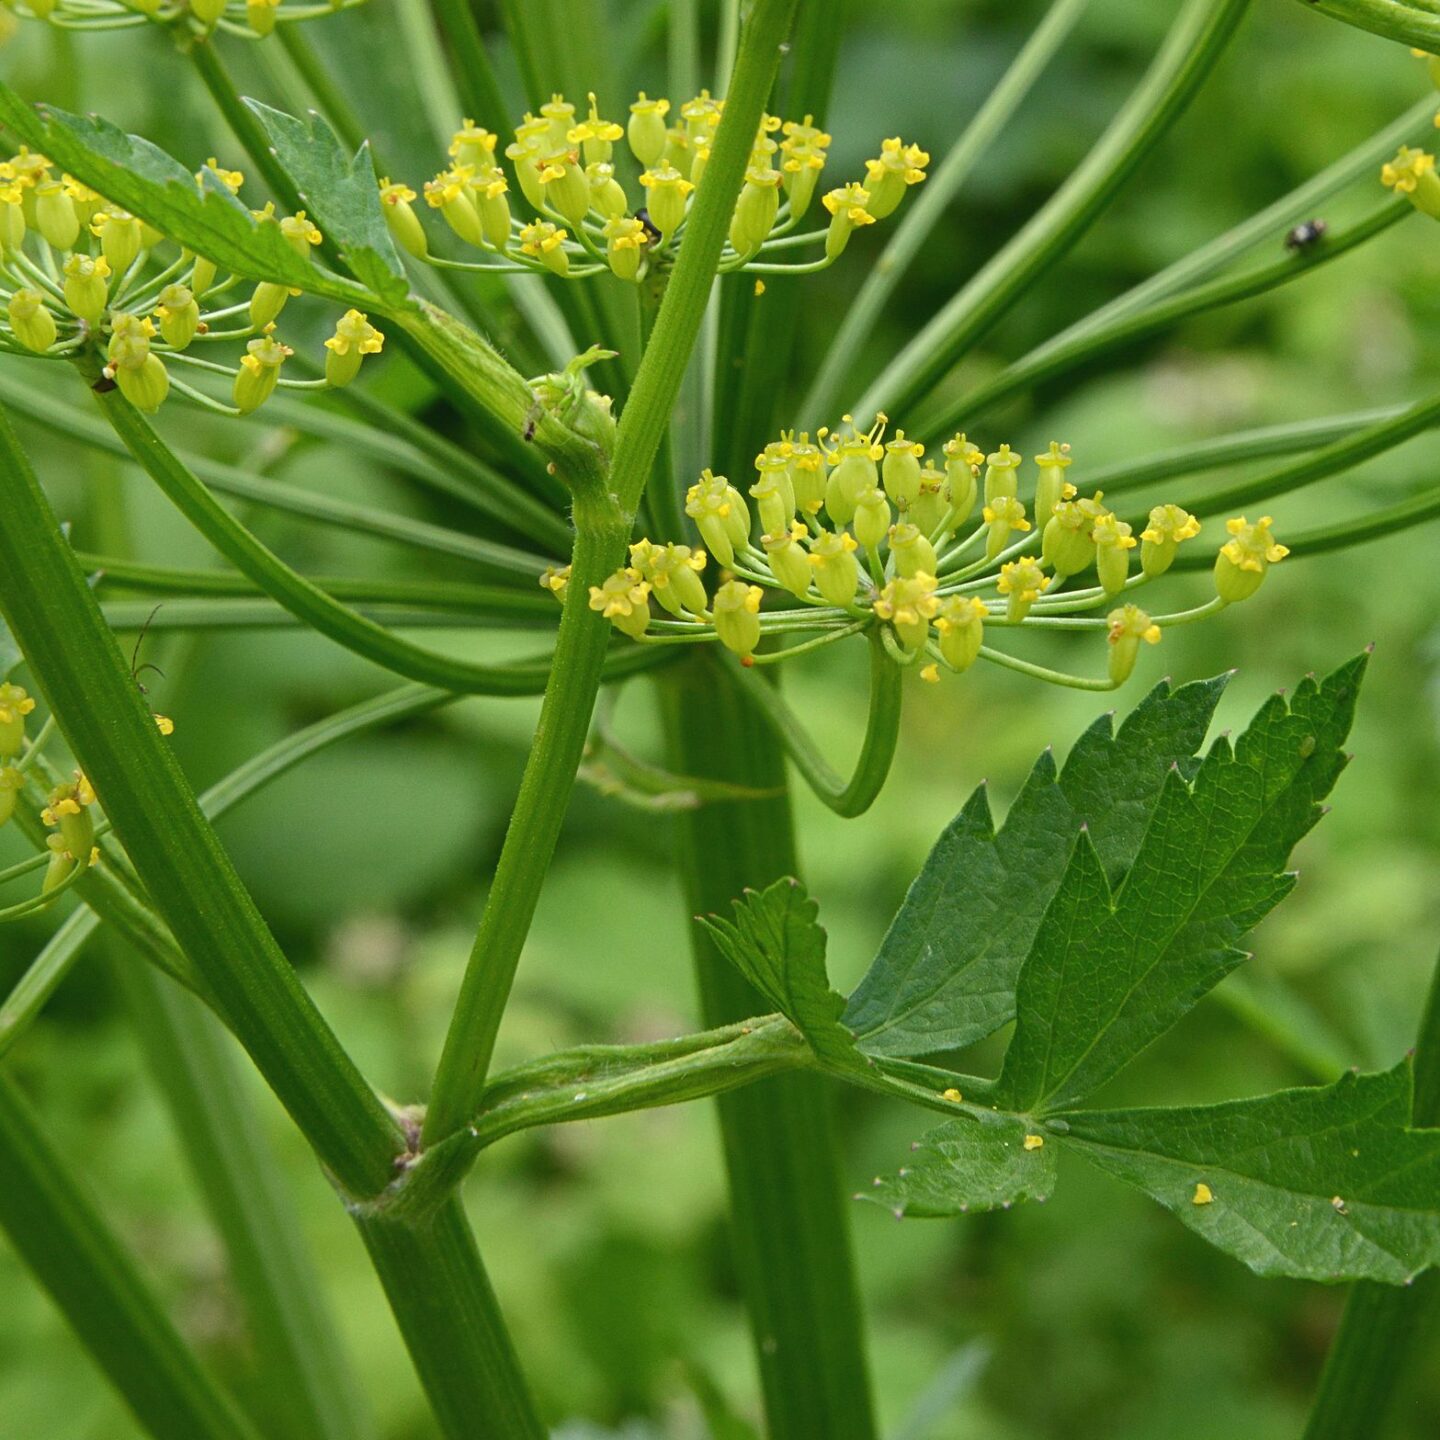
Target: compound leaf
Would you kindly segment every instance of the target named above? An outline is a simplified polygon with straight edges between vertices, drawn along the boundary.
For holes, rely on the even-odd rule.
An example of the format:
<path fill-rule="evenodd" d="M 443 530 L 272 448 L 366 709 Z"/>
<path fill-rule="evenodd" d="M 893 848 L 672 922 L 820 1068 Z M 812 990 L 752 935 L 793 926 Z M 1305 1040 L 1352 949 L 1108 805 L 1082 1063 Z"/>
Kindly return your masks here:
<path fill-rule="evenodd" d="M 1307 678 L 1289 704 L 1279 695 L 1266 704 L 1233 749 L 1223 740 L 1215 744 L 1190 783 L 1172 768 L 1133 863 L 1112 895 L 1097 844 L 1082 832 L 1062 882 L 1037 932 L 1019 977 L 1016 1032 L 1006 1056 L 996 1098 L 1003 1107 L 1026 1111 L 1071 1105 L 1106 1081 L 1172 1025 L 1246 956 L 1237 943 L 1293 886 L 1293 876 L 1282 873 L 1292 848 L 1320 817 L 1320 806 L 1347 761 L 1339 748 L 1348 732 L 1366 657 L 1361 656 L 1320 684 Z"/>
<path fill-rule="evenodd" d="M 818 907 L 798 881 L 786 877 L 761 892 L 747 890 L 744 897 L 734 903 L 734 922 L 713 916 L 701 920 L 719 948 L 757 990 L 802 1032 L 816 1054 L 828 1063 L 851 1070 L 868 1064 L 855 1048 L 853 1034 L 840 1022 L 845 1000 L 830 988 L 825 966 L 826 932 L 817 922 Z"/>
<path fill-rule="evenodd" d="M 1367 1279 L 1401 1284 L 1440 1260 L 1440 1130 L 1410 1130 L 1411 1074 L 1408 1062 L 1382 1074 L 1347 1075 L 1333 1085 L 1284 1091 L 1262 1097 L 1203 1107 L 1067 1114 L 1064 1142 L 1094 1164 L 1152 1196 L 1198 1234 L 1261 1274 L 1334 1282 Z"/>
<path fill-rule="evenodd" d="M 1101 863 L 1110 874 L 1119 874 L 1133 859 L 1168 772 L 1197 753 L 1228 676 L 1171 690 L 1167 683 L 1156 687 L 1114 733 L 1112 716 L 1101 716 L 1079 740 L 1059 773 L 1048 750 L 1040 759 L 1000 829 L 995 830 L 984 788 L 978 789 L 934 847 L 895 918 L 870 969 L 851 998 L 844 1018 L 867 1053 L 907 1058 L 962 1046 L 994 1032 L 1014 1016 L 1016 981 L 1043 914 L 1058 887 L 1078 829 L 1086 823 Z"/>

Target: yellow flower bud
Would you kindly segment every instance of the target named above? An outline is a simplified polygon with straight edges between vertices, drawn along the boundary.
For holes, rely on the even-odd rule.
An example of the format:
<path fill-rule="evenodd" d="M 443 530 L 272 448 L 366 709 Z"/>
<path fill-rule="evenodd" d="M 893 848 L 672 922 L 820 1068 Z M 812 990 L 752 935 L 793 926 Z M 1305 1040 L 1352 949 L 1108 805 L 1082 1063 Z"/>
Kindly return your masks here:
<path fill-rule="evenodd" d="M 1198 534 L 1201 527 L 1196 517 L 1175 504 L 1164 504 L 1151 509 L 1147 527 L 1141 534 L 1141 563 L 1143 573 L 1150 578 L 1155 578 L 1165 573 L 1173 562 L 1179 543 Z"/>
<path fill-rule="evenodd" d="M 1054 570 L 1056 583 L 1068 576 L 1081 573 L 1095 559 L 1096 551 L 1091 535 L 1093 521 L 1079 502 L 1062 500 L 1055 508 L 1042 534 L 1042 561 Z"/>
<path fill-rule="evenodd" d="M 773 227 L 778 210 L 781 175 L 772 168 L 752 165 L 746 172 L 744 184 L 734 210 L 729 229 L 729 242 L 737 254 L 748 258 L 757 253 Z"/>
<path fill-rule="evenodd" d="M 1124 588 L 1128 574 L 1129 552 L 1137 543 L 1131 532 L 1131 526 L 1110 513 L 1097 519 L 1092 528 L 1092 538 L 1095 544 L 1097 572 L 1101 585 L 1108 594 L 1115 594 Z"/>
<path fill-rule="evenodd" d="M 793 214 L 798 219 L 806 213 L 812 200 L 818 179 L 826 160 L 826 151 L 831 142 L 831 136 L 812 125 L 813 117 L 807 115 L 803 123 L 786 122 L 783 128 L 781 171 Z"/>
<path fill-rule="evenodd" d="M 249 319 L 254 328 L 262 330 L 277 319 L 293 292 L 288 287 L 270 282 L 259 282 L 253 291 L 249 305 Z"/>
<path fill-rule="evenodd" d="M 883 486 L 888 497 L 900 507 L 908 507 L 919 494 L 921 479 L 921 458 L 924 453 L 924 444 L 906 439 L 904 429 L 896 431 L 895 437 L 886 444 L 882 468 Z"/>
<path fill-rule="evenodd" d="M 607 162 L 595 162 L 587 166 L 585 174 L 590 190 L 590 205 L 608 220 L 624 218 L 628 210 L 629 202 L 625 190 L 615 178 L 614 166 Z"/>
<path fill-rule="evenodd" d="M 1133 604 L 1125 604 L 1108 615 L 1108 672 L 1112 683 L 1119 685 L 1125 682 L 1133 671 L 1141 641 L 1153 645 L 1161 640 L 1161 630 L 1146 612 Z"/>
<path fill-rule="evenodd" d="M 699 578 L 707 563 L 706 552 L 681 544 L 652 545 L 647 539 L 630 546 L 632 566 L 651 584 L 653 597 L 671 614 L 681 618 L 686 612 L 698 616 L 707 611 L 708 601 L 703 584 Z"/>
<path fill-rule="evenodd" d="M 960 432 L 944 445 L 945 471 L 947 481 L 946 496 L 951 517 L 950 529 L 956 528 L 970 517 L 977 496 L 979 467 L 984 458 L 984 452 Z"/>
<path fill-rule="evenodd" d="M 982 508 L 982 517 L 989 527 L 986 545 L 986 560 L 994 560 L 1007 546 L 1013 531 L 1029 531 L 1031 527 L 1022 501 L 1013 496 L 1000 495 Z"/>
<path fill-rule="evenodd" d="M 1231 603 L 1248 598 L 1259 588 L 1270 565 L 1283 559 L 1289 552 L 1287 547 L 1276 542 L 1271 532 L 1272 518 L 1265 516 L 1252 527 L 1243 517 L 1233 518 L 1226 522 L 1231 539 L 1221 548 L 1217 556 L 1214 575 L 1217 592 L 1222 600 Z"/>
<path fill-rule="evenodd" d="M 401 182 L 392 182 L 387 176 L 379 182 L 382 215 L 393 238 L 402 249 L 421 261 L 428 257 L 428 242 L 422 225 L 411 204 L 416 198 L 416 192 Z"/>
<path fill-rule="evenodd" d="M 1435 157 L 1427 152 L 1402 145 L 1393 160 L 1383 165 L 1380 178 L 1383 185 L 1408 198 L 1416 209 L 1433 218 L 1440 219 L 1440 179 L 1435 172 Z"/>
<path fill-rule="evenodd" d="M 648 628 L 651 617 L 648 602 L 651 586 L 632 568 L 624 568 L 610 575 L 601 586 L 591 586 L 589 594 L 590 609 L 602 613 L 615 628 L 637 640 Z"/>
<path fill-rule="evenodd" d="M 463 120 L 461 129 L 454 133 L 447 151 L 457 166 L 470 166 L 481 172 L 496 167 L 495 152 L 499 138 L 467 117 Z"/>
<path fill-rule="evenodd" d="M 95 798 L 93 791 L 83 776 L 77 774 L 76 780 L 58 786 L 50 792 L 47 806 L 42 812 L 42 820 L 49 827 L 58 829 L 63 852 L 75 861 L 87 861 L 95 840 L 94 821 L 89 809 Z"/>
<path fill-rule="evenodd" d="M 425 198 L 428 205 L 439 210 L 456 235 L 468 244 L 478 247 L 484 243 L 484 231 L 468 185 L 474 175 L 470 167 L 453 167 L 438 174 L 424 185 Z"/>
<path fill-rule="evenodd" d="M 877 617 L 890 623 L 903 648 L 913 652 L 921 649 L 929 639 L 930 621 L 939 613 L 940 603 L 934 592 L 938 584 L 933 574 L 922 573 L 911 577 L 895 577 L 883 588 L 874 602 L 873 608 Z"/>
<path fill-rule="evenodd" d="M 726 647 L 747 660 L 760 642 L 761 634 L 759 611 L 763 593 L 760 587 L 732 579 L 718 589 L 713 602 L 713 620 L 718 637 Z"/>
<path fill-rule="evenodd" d="M 631 105 L 626 134 L 631 151 L 642 166 L 648 168 L 654 166 L 664 154 L 668 137 L 664 118 L 669 109 L 669 101 L 663 98 L 649 99 L 643 90 Z"/>
<path fill-rule="evenodd" d="M 12 817 L 18 795 L 24 784 L 24 773 L 14 767 L 6 766 L 0 768 L 0 828 Z"/>
<path fill-rule="evenodd" d="M 842 254 L 854 229 L 875 223 L 876 217 L 868 208 L 871 200 L 870 192 L 857 182 L 851 182 L 844 186 L 830 191 L 822 198 L 824 206 L 832 216 L 826 233 L 825 250 L 827 259 L 835 260 Z"/>
<path fill-rule="evenodd" d="M 639 219 L 624 216 L 608 219 L 604 226 L 607 259 L 614 274 L 624 280 L 634 280 L 638 274 L 641 259 L 649 242 L 649 233 Z"/>
<path fill-rule="evenodd" d="M 57 326 L 54 317 L 48 308 L 44 294 L 37 289 L 21 288 L 13 293 L 7 307 L 7 313 L 11 329 L 19 343 L 34 352 L 43 352 L 56 342 Z"/>
<path fill-rule="evenodd" d="M 364 356 L 381 353 L 385 336 L 368 319 L 364 313 L 352 308 L 337 322 L 334 334 L 324 342 L 327 352 L 325 370 L 326 378 L 332 386 L 344 386 L 356 377 Z"/>
<path fill-rule="evenodd" d="M 890 548 L 898 573 L 904 577 L 910 577 L 922 572 L 932 574 L 937 573 L 937 555 L 927 535 L 913 523 L 905 522 L 896 525 L 889 534 Z"/>
<path fill-rule="evenodd" d="M 825 509 L 834 523 L 842 526 L 850 522 L 860 498 L 878 486 L 880 477 L 876 461 L 884 452 L 870 433 L 852 433 L 838 442 L 831 458 L 834 466 L 826 483 L 825 496 Z"/>
<path fill-rule="evenodd" d="M 35 708 L 35 702 L 23 687 L 8 681 L 0 681 L 0 758 L 9 758 L 18 754 L 24 743 L 25 719 Z"/>
<path fill-rule="evenodd" d="M 34 186 L 34 225 L 51 248 L 67 252 L 73 247 L 80 234 L 81 222 L 74 202 L 61 180 L 47 179 Z"/>
<path fill-rule="evenodd" d="M 193 259 L 192 270 L 189 282 L 189 287 L 197 298 L 203 298 L 214 285 L 217 269 L 215 262 L 196 255 Z"/>
<path fill-rule="evenodd" d="M 572 145 L 579 144 L 582 148 L 587 167 L 609 163 L 612 158 L 614 143 L 626 133 L 620 124 L 599 117 L 595 92 L 590 92 L 587 97 L 589 106 L 587 118 L 568 132 L 567 139 Z"/>
<path fill-rule="evenodd" d="M 970 667 L 976 660 L 983 642 L 983 623 L 988 614 L 986 604 L 976 597 L 953 596 L 946 601 L 935 623 L 940 638 L 939 644 L 942 657 L 953 670 L 962 672 Z"/>
<path fill-rule="evenodd" d="M 856 503 L 853 518 L 853 529 L 858 542 L 868 550 L 878 547 L 890 532 L 892 515 L 884 490 L 876 487 L 863 493 Z"/>
<path fill-rule="evenodd" d="M 1046 525 L 1058 504 L 1066 498 L 1064 472 L 1072 463 L 1069 444 L 1052 441 L 1047 453 L 1033 457 L 1040 473 L 1037 482 L 1034 512 L 1037 525 Z"/>
<path fill-rule="evenodd" d="M 986 456 L 986 468 L 984 480 L 984 497 L 987 505 L 998 499 L 1018 496 L 1018 471 L 1021 461 L 1020 455 L 1012 450 L 1008 444 L 1002 444 L 997 451 Z"/>
<path fill-rule="evenodd" d="M 545 121 L 547 127 L 545 137 L 550 148 L 557 149 L 566 146 L 569 130 L 575 126 L 575 106 L 564 99 L 563 93 L 552 93 L 551 99 L 540 107 L 540 115 Z"/>
<path fill-rule="evenodd" d="M 809 532 L 804 524 L 797 520 L 791 522 L 788 528 L 777 533 L 762 535 L 760 544 L 765 551 L 776 579 L 782 587 L 802 599 L 809 594 L 814 573 L 804 543 Z"/>
<path fill-rule="evenodd" d="M 156 311 L 160 332 L 167 344 L 176 350 L 185 350 L 197 332 L 200 319 L 199 307 L 190 288 L 181 284 L 171 284 L 162 289 L 158 297 Z"/>
<path fill-rule="evenodd" d="M 93 325 L 98 322 L 105 310 L 108 297 L 108 278 L 111 273 L 111 268 L 105 256 L 95 257 L 77 253 L 68 257 L 63 265 L 64 280 L 63 289 L 67 306 L 76 317 Z"/>
<path fill-rule="evenodd" d="M 859 576 L 858 564 L 854 555 L 857 545 L 855 538 L 847 532 L 826 531 L 819 535 L 812 544 L 809 560 L 814 570 L 815 584 L 823 598 L 831 605 L 846 607 L 853 603 L 858 588 Z"/>
<path fill-rule="evenodd" d="M 539 174 L 545 207 L 558 213 L 575 226 L 580 226 L 588 215 L 591 203 L 590 183 L 577 163 L 575 153 L 566 147 L 543 156 Z"/>
<path fill-rule="evenodd" d="M 687 197 L 695 187 L 672 165 L 661 163 L 641 173 L 640 184 L 647 190 L 647 209 L 651 222 L 667 241 L 685 218 Z"/>
<path fill-rule="evenodd" d="M 1050 578 L 1043 573 L 1038 562 L 1032 559 L 1021 559 L 1002 565 L 996 591 L 1007 598 L 1007 619 L 1015 624 L 1024 618 L 1033 604 L 1050 584 Z"/>
<path fill-rule="evenodd" d="M 945 497 L 946 479 L 944 471 L 928 461 L 921 469 L 919 491 L 907 510 L 908 518 L 927 536 L 935 533 L 946 519 L 949 505 Z"/>
<path fill-rule="evenodd" d="M 264 335 L 248 342 L 246 355 L 241 358 L 233 389 L 233 402 L 243 415 L 251 413 L 267 400 L 277 387 L 281 366 L 293 352 L 289 347 L 279 342 L 268 332 Z"/>
<path fill-rule="evenodd" d="M 539 584 L 563 604 L 567 592 L 572 567 L 568 564 L 564 566 L 548 566 L 540 577 Z"/>
<path fill-rule="evenodd" d="M 869 211 L 877 219 L 885 218 L 897 208 L 909 187 L 923 181 L 930 156 L 916 145 L 904 145 L 898 136 L 883 141 L 881 155 L 867 162 L 867 176 L 866 185 L 870 192 Z"/>
<path fill-rule="evenodd" d="M 538 259 L 548 268 L 558 274 L 564 275 L 569 269 L 569 257 L 563 246 L 568 234 L 566 230 L 547 221 L 531 223 L 522 227 L 519 233 L 521 252 Z"/>

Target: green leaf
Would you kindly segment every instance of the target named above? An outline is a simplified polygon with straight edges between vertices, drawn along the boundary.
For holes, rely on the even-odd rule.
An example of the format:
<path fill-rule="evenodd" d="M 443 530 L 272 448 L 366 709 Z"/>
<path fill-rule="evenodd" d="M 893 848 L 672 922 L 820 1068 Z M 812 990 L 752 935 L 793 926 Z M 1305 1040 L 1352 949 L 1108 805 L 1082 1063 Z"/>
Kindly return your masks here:
<path fill-rule="evenodd" d="M 1213 1106 L 1068 1114 L 1065 1142 L 1096 1165 L 1148 1193 L 1201 1236 L 1261 1274 L 1335 1282 L 1365 1279 L 1402 1283 L 1440 1260 L 1440 1130 L 1409 1130 L 1411 1076 L 1408 1062 L 1380 1075 L 1348 1075 L 1329 1087 L 1297 1089 Z M 1195 1204 L 1199 1184 L 1213 1196 L 1208 1203 Z"/>
<path fill-rule="evenodd" d="M 798 881 L 785 877 L 762 892 L 747 890 L 743 899 L 734 903 L 734 923 L 716 916 L 701 919 L 719 948 L 753 986 L 800 1030 L 820 1059 L 845 1069 L 863 1068 L 867 1063 L 855 1048 L 853 1034 L 840 1022 L 845 1000 L 830 988 L 825 966 L 826 933 L 816 920 L 818 907 Z"/>
<path fill-rule="evenodd" d="M 1162 682 L 1141 703 L 1114 734 L 1111 716 L 1101 716 L 1077 742 L 1060 774 L 1049 751 L 1042 756 L 997 834 L 983 786 L 938 841 L 895 918 L 871 968 L 851 998 L 844 1018 L 866 1052 L 904 1058 L 962 1046 L 988 1035 L 1013 1018 L 1016 981 L 1043 914 L 1058 886 L 1077 831 L 1086 823 L 1106 869 L 1118 875 L 1132 861 L 1168 771 L 1197 753 L 1228 676 L 1172 690 Z"/>
<path fill-rule="evenodd" d="M 369 288 L 391 305 L 403 305 L 409 292 L 409 283 L 383 217 L 368 141 L 353 157 L 347 156 L 330 125 L 315 110 L 304 119 L 294 117 L 249 98 L 245 102 L 267 133 L 279 162 L 293 179 L 309 214 L 329 240 L 337 246 L 343 263 Z"/>
<path fill-rule="evenodd" d="M 1339 748 L 1348 732 L 1366 659 L 1363 655 L 1320 684 L 1307 678 L 1289 704 L 1278 694 L 1262 709 L 1235 747 L 1218 740 L 1189 784 L 1177 767 L 1170 772 L 1136 858 L 1113 894 L 1099 846 L 1082 830 L 1063 881 L 1040 926 L 1019 977 L 1016 1032 L 1006 1056 L 996 1098 L 1009 1109 L 1032 1110 L 1071 1105 L 1112 1077 L 1247 957 L 1237 943 L 1293 887 L 1294 876 L 1281 873 L 1292 848 L 1321 815 L 1319 804 L 1347 763 Z"/>
<path fill-rule="evenodd" d="M 0 124 L 78 179 L 155 227 L 174 241 L 240 275 L 290 286 L 361 307 L 375 299 L 363 286 L 322 269 L 301 257 L 288 243 L 273 220 L 259 220 L 210 172 L 204 170 L 202 183 L 180 162 L 142 137 L 128 135 L 99 116 L 78 116 L 49 105 L 32 107 L 0 81 Z"/>
<path fill-rule="evenodd" d="M 876 1203 L 893 1212 L 897 1217 L 945 1218 L 973 1211 L 1007 1209 L 1019 1201 L 1049 1199 L 1055 1180 L 1054 1146 L 1043 1145 L 1026 1150 L 1027 1125 L 1017 1117 L 980 1112 L 944 1122 L 912 1144 L 913 1159 L 893 1175 L 875 1177 L 871 1187 L 854 1197 Z"/>

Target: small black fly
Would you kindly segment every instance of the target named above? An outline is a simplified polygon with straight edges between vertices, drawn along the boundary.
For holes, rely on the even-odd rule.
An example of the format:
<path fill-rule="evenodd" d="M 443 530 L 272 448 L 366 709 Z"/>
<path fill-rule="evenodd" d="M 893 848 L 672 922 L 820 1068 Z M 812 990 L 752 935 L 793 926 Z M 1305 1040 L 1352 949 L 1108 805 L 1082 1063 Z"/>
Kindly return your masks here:
<path fill-rule="evenodd" d="M 1317 244 L 1325 235 L 1329 228 L 1326 221 L 1317 218 L 1305 221 L 1297 225 L 1288 232 L 1284 242 L 1286 248 L 1293 252 L 1308 250 Z"/>

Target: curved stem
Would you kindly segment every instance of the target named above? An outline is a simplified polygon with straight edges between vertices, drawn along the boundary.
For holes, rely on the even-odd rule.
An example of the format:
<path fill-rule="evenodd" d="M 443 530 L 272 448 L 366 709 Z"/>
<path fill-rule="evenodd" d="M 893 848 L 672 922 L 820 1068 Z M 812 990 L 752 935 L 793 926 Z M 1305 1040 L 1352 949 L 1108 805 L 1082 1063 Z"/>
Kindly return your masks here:
<path fill-rule="evenodd" d="M 1219 58 L 1245 10 L 1248 0 L 1191 0 L 1178 17 L 1144 79 L 1096 145 L 1044 207 L 919 332 L 868 388 L 854 409 L 861 416 L 880 410 L 905 414 L 986 333 L 1037 278 L 1078 240 L 1185 108 Z"/>
<path fill-rule="evenodd" d="M 1148 338 L 1188 317 L 1259 296 L 1333 261 L 1415 212 L 1406 200 L 1392 198 L 1353 226 L 1325 237 L 1317 246 L 1236 276 L 1218 279 L 1092 330 L 1065 345 L 1044 347 L 1044 354 L 1032 352 L 977 389 L 916 418 L 917 430 L 943 432 L 963 418 L 967 421 L 1008 397 L 1069 371 L 1115 349 Z"/>
<path fill-rule="evenodd" d="M 870 693 L 865 734 L 854 771 L 848 781 L 835 773 L 777 688 L 757 677 L 739 684 L 740 692 L 757 708 L 812 791 L 830 810 L 847 819 L 863 813 L 873 804 L 888 775 L 897 745 L 900 719 L 902 670 L 885 653 L 879 627 L 870 632 Z"/>
<path fill-rule="evenodd" d="M 1089 0 L 1056 0 L 940 164 L 902 214 L 895 230 L 846 309 L 844 320 L 828 346 L 823 362 L 796 412 L 803 423 L 813 426 L 835 409 L 839 393 L 885 306 L 977 163 L 1001 133 L 1075 25 Z"/>

